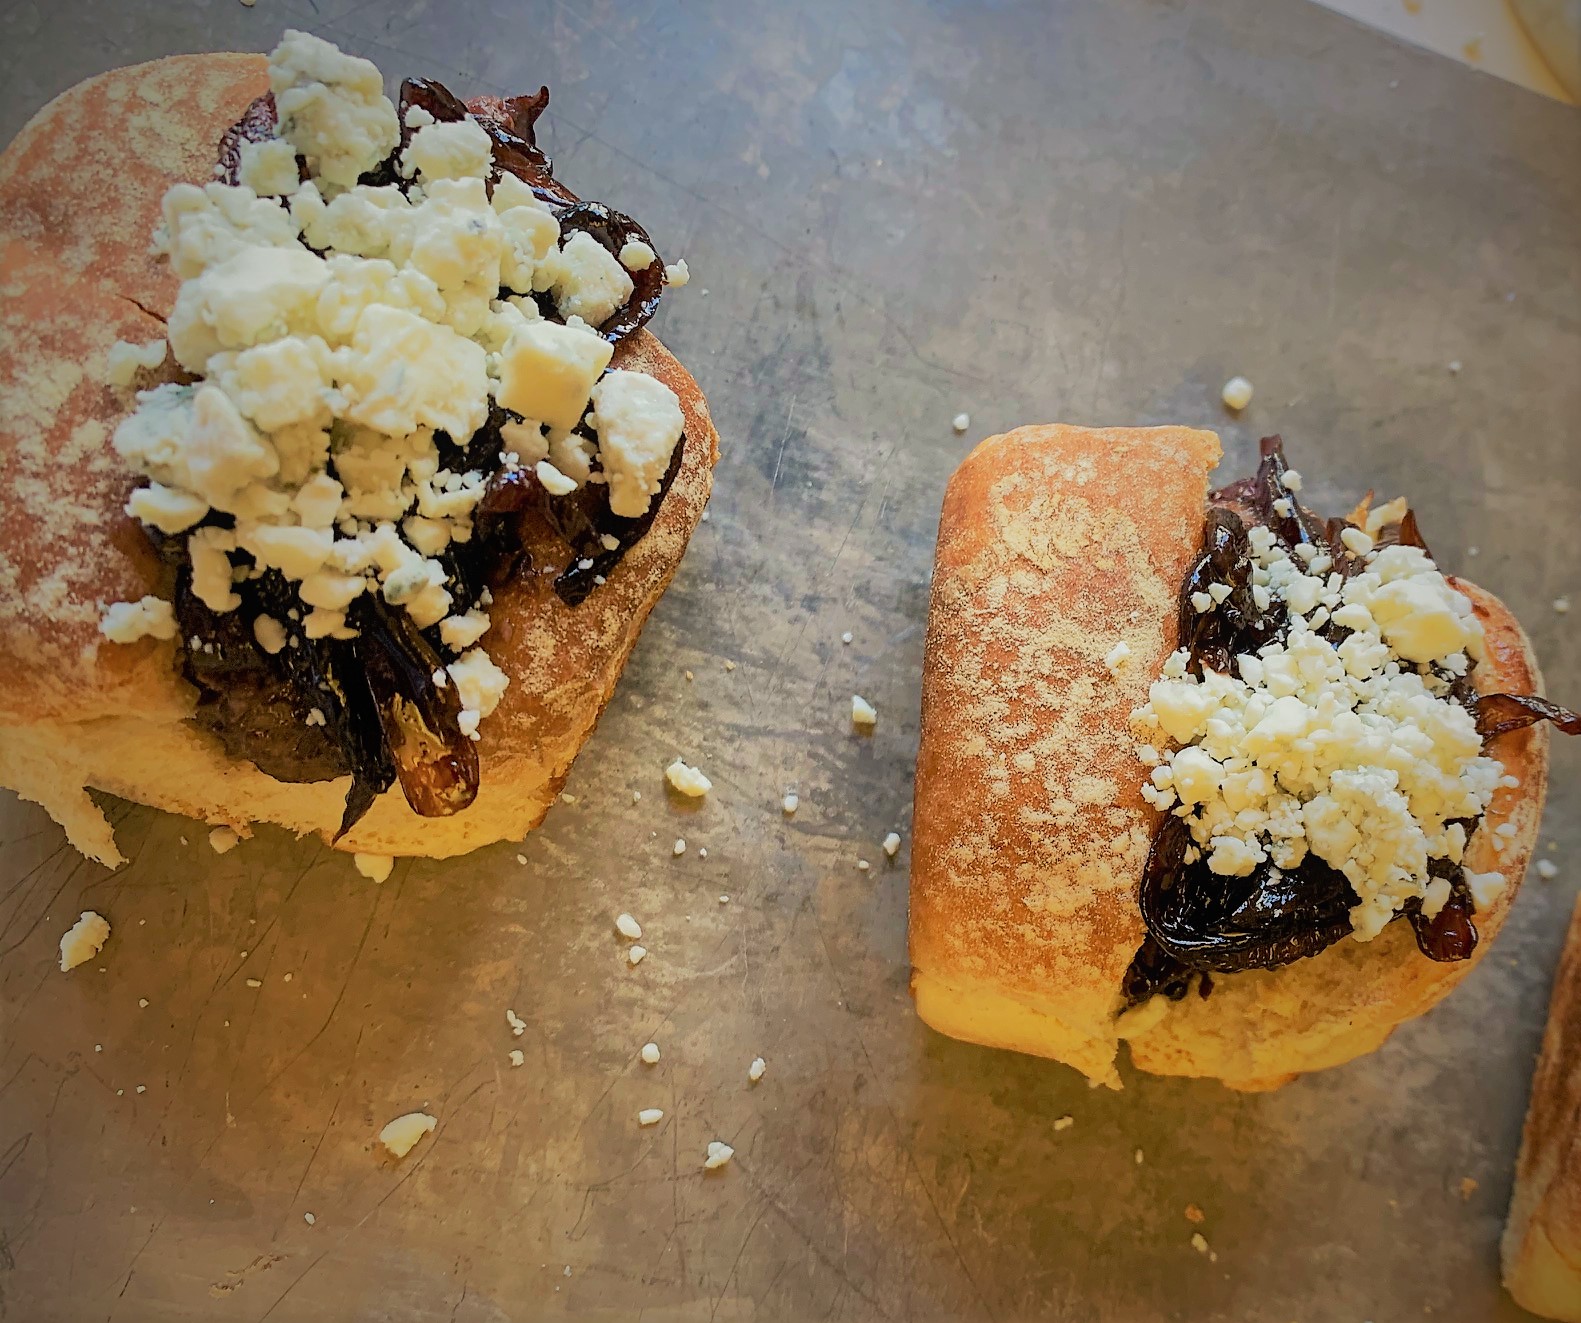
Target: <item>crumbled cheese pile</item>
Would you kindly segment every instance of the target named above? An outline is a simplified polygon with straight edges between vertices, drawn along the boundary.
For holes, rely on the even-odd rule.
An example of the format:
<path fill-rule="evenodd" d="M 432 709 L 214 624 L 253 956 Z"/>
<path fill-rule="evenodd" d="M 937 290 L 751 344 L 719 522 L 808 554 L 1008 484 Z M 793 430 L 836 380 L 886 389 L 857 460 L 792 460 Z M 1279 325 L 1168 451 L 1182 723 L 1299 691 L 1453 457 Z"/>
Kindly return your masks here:
<path fill-rule="evenodd" d="M 302 609 L 286 622 L 261 615 L 250 623 L 269 654 L 307 639 L 355 637 L 346 612 L 366 592 L 404 609 L 419 628 L 439 627 L 470 737 L 499 703 L 509 680 L 477 642 L 490 630 L 489 595 L 462 601 L 440 558 L 450 544 L 468 542 L 489 473 L 443 467 L 437 433 L 463 447 L 488 417 L 491 399 L 524 419 L 503 425 L 502 465 L 533 468 L 552 495 L 607 482 L 615 515 L 645 513 L 683 430 L 680 404 L 668 386 L 642 373 L 609 369 L 613 346 L 595 331 L 633 292 L 629 269 L 583 230 L 563 236 L 555 215 L 516 176 L 494 170 L 490 137 L 474 119 L 442 124 L 416 106 L 405 117 L 410 138 L 397 163 L 409 190 L 356 182 L 400 145 L 402 129 L 377 67 L 311 35 L 288 30 L 268 61 L 280 136 L 241 148 L 240 184 L 178 184 L 167 192 L 155 245 L 183 281 L 168 323 L 168 348 L 180 368 L 203 380 L 148 389 L 113 435 L 116 452 L 150 482 L 132 493 L 127 513 L 169 535 L 186 535 L 196 597 L 217 614 L 240 608 L 237 584 L 275 568 L 295 587 Z M 117 643 L 175 634 L 168 604 L 148 598 L 107 608 L 102 631 Z M 120 386 L 165 360 L 164 342 L 112 349 L 107 376 Z M 622 250 L 633 271 L 655 261 L 643 244 Z M 547 294 L 566 323 L 545 321 L 532 294 Z M 572 432 L 585 418 L 600 438 L 596 446 Z"/>
<path fill-rule="evenodd" d="M 1237 675 L 1188 675 L 1186 651 L 1174 653 L 1134 721 L 1150 742 L 1163 735 L 1181 747 L 1161 754 L 1152 742 L 1139 746 L 1139 757 L 1153 768 L 1142 794 L 1155 806 L 1187 819 L 1194 844 L 1187 862 L 1206 856 L 1209 869 L 1222 876 L 1246 876 L 1267 860 L 1283 871 L 1296 868 L 1310 852 L 1345 875 L 1361 900 L 1350 912 L 1354 937 L 1370 941 L 1409 898 L 1421 898 L 1424 915 L 1435 916 L 1450 896 L 1450 882 L 1428 876 L 1429 858 L 1462 862 L 1467 833 L 1450 819 L 1481 816 L 1502 778 L 1502 766 L 1484 755 L 1471 713 L 1448 697 L 1449 684 L 1428 668 L 1462 676 L 1483 650 L 1482 631 L 1469 604 L 1419 548 L 1396 544 L 1374 550 L 1369 534 L 1347 529 L 1344 541 L 1367 567 L 1348 579 L 1335 572 L 1326 553 L 1288 555 L 1266 527 L 1250 529 L 1253 592 L 1262 606 L 1281 598 L 1291 613 L 1288 639 L 1236 658 Z M 1502 875 L 1466 872 L 1466 879 L 1478 910 L 1490 904 L 1504 884 Z M 1316 632 L 1330 621 L 1351 631 L 1336 647 Z"/>

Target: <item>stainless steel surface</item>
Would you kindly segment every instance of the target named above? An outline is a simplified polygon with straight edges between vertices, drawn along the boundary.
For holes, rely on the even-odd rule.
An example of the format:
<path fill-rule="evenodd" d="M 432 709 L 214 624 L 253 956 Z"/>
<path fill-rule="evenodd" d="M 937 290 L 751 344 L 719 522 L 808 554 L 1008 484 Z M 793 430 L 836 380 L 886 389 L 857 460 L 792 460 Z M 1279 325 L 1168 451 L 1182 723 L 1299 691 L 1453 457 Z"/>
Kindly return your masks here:
<path fill-rule="evenodd" d="M 284 25 L 306 26 L 378 60 L 390 78 L 426 72 L 467 93 L 553 86 L 548 145 L 577 188 L 630 210 L 696 275 L 661 314 L 660 331 L 708 389 L 726 447 L 713 510 L 548 824 L 528 840 L 453 862 L 403 862 L 381 887 L 326 849 L 269 831 L 218 858 L 197 825 L 117 804 L 128 867 L 114 874 L 74 857 L 40 811 L 0 802 L 0 1316 L 16 1320 L 677 1319 L 1468 1320 L 1524 1318 L 1498 1291 L 1495 1253 L 1549 976 L 1581 866 L 1577 748 L 1557 750 L 1547 828 L 1562 878 L 1530 881 L 1500 946 L 1464 989 L 1373 1057 L 1261 1097 L 1128 1073 L 1123 1093 L 1093 1092 L 1068 1068 L 942 1040 L 913 1018 L 905 986 L 905 853 L 891 866 L 878 842 L 907 825 L 927 579 L 940 490 L 973 439 L 1026 420 L 1217 426 L 1239 468 L 1262 431 L 1282 430 L 1316 504 L 1340 509 L 1365 488 L 1412 493 L 1439 556 L 1504 595 L 1529 624 L 1555 694 L 1581 698 L 1581 648 L 1553 598 L 1581 594 L 1581 120 L 1574 111 L 1390 41 L 1298 0 L 1104 3 L 514 4 L 25 0 L 0 10 L 0 137 L 70 82 L 114 65 L 190 48 L 268 48 Z M 66 977 L 53 966 L 57 939 L 85 906 L 115 925 L 102 959 Z M 379 1127 L 421 1105 L 440 1127 L 400 1165 L 378 1156 Z M 667 800 L 660 770 L 678 752 L 706 768 L 717 790 L 692 813 Z M 610 924 L 621 909 L 642 919 L 651 956 L 630 970 Z M 1226 417 L 1217 390 L 1235 372 L 1258 388 L 1244 418 Z M 850 693 L 877 703 L 876 735 L 850 733 Z M 705 1176 L 703 1150 L 716 1137 L 736 1146 L 735 1162 Z M 1215 1258 L 1192 1249 L 1191 1203 Z"/>

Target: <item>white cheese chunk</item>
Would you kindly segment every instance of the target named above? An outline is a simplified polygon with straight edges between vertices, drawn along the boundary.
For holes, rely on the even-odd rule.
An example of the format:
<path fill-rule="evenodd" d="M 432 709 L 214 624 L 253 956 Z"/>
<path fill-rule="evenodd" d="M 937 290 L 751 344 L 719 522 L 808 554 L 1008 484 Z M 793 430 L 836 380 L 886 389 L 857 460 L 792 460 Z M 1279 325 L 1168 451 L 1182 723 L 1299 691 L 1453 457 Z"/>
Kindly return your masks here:
<path fill-rule="evenodd" d="M 1436 661 L 1469 646 L 1474 635 L 1465 618 L 1455 610 L 1451 597 L 1456 596 L 1439 577 L 1435 584 L 1424 575 L 1383 584 L 1370 598 L 1366 605 L 1381 629 L 1383 637 L 1393 651 L 1408 661 L 1423 663 Z"/>
<path fill-rule="evenodd" d="M 459 121 L 434 123 L 418 128 L 402 156 L 401 173 L 406 178 L 417 177 L 424 182 L 441 179 L 486 178 L 492 168 L 492 143 L 486 131 L 470 117 Z"/>
<path fill-rule="evenodd" d="M 549 289 L 562 316 L 566 318 L 579 317 L 591 327 L 601 326 L 631 295 L 635 286 L 630 275 L 615 257 L 586 230 L 577 230 L 555 254 L 551 254 L 541 265 L 550 277 Z"/>
<path fill-rule="evenodd" d="M 167 342 L 162 338 L 139 344 L 118 339 L 111 347 L 107 355 L 106 380 L 111 386 L 128 387 L 132 385 L 138 372 L 144 370 L 151 371 L 161 367 L 167 355 Z"/>
<path fill-rule="evenodd" d="M 214 359 L 210 364 L 210 379 L 222 389 L 243 416 L 264 432 L 272 432 L 301 423 L 321 428 L 330 422 L 333 364 L 329 345 L 319 336 L 287 336 L 239 352 L 216 372 Z"/>
<path fill-rule="evenodd" d="M 666 769 L 665 775 L 669 784 L 682 794 L 691 797 L 703 797 L 712 789 L 712 781 L 698 769 L 677 758 Z"/>
<path fill-rule="evenodd" d="M 180 365 L 195 374 L 205 374 L 210 357 L 226 349 L 241 349 L 297 331 L 311 329 L 315 323 L 318 295 L 330 277 L 327 263 L 310 251 L 294 245 L 280 248 L 247 247 L 181 285 L 167 327 L 170 347 Z"/>
<path fill-rule="evenodd" d="M 599 458 L 609 483 L 611 512 L 630 519 L 646 513 L 667 469 L 685 424 L 678 398 L 667 385 L 644 373 L 616 369 L 606 374 L 591 391 L 599 442 Z"/>
<path fill-rule="evenodd" d="M 66 972 L 86 962 L 98 954 L 107 940 L 111 930 L 108 922 L 99 914 L 91 910 L 82 912 L 75 924 L 61 937 L 59 945 L 59 968 Z"/>
<path fill-rule="evenodd" d="M 389 877 L 393 869 L 394 860 L 391 856 L 358 852 L 353 855 L 355 868 L 361 875 L 376 883 L 381 883 Z"/>
<path fill-rule="evenodd" d="M 413 1112 L 398 1117 L 386 1124 L 379 1133 L 379 1142 L 397 1159 L 404 1158 L 417 1143 L 437 1127 L 437 1118 L 422 1112 Z"/>
<path fill-rule="evenodd" d="M 190 183 L 177 183 L 167 190 L 161 202 L 162 222 L 155 233 L 154 249 L 168 257 L 172 271 L 185 281 L 249 248 L 296 248 L 298 219 L 269 199 L 261 198 L 251 189 L 212 182 L 200 187 Z"/>
<path fill-rule="evenodd" d="M 124 509 L 127 514 L 164 532 L 173 534 L 185 531 L 200 521 L 208 512 L 208 502 L 188 492 L 156 482 L 151 483 L 133 490 Z"/>
<path fill-rule="evenodd" d="M 239 155 L 238 182 L 261 197 L 290 195 L 296 191 L 301 181 L 297 156 L 294 147 L 284 139 L 275 138 L 257 142 L 242 142 Z"/>
<path fill-rule="evenodd" d="M 484 650 L 475 647 L 447 667 L 449 678 L 455 685 L 463 708 L 474 710 L 485 718 L 496 709 L 509 683 L 509 678 L 492 660 Z"/>
<path fill-rule="evenodd" d="M 658 1108 L 645 1108 L 636 1113 L 639 1126 L 648 1127 L 656 1124 L 662 1120 L 665 1114 L 663 1110 Z"/>
<path fill-rule="evenodd" d="M 680 288 L 689 283 L 690 277 L 689 267 L 684 259 L 665 267 L 665 273 L 666 283 L 673 288 Z"/>
<path fill-rule="evenodd" d="M 487 418 L 487 379 L 483 348 L 446 328 L 409 312 L 374 303 L 360 315 L 353 341 L 354 359 L 343 383 L 349 400 L 344 416 L 390 436 L 405 436 L 423 427 L 443 431 L 462 445 Z"/>
<path fill-rule="evenodd" d="M 527 323 L 516 332 L 502 354 L 497 402 L 526 418 L 566 432 L 575 427 L 585 413 L 593 387 L 610 362 L 614 347 L 598 335 L 547 321 Z"/>
<path fill-rule="evenodd" d="M 619 254 L 619 263 L 630 272 L 639 272 L 647 270 L 656 261 L 656 254 L 650 245 L 640 240 L 630 239 L 623 244 Z"/>
<path fill-rule="evenodd" d="M 260 647 L 269 655 L 278 655 L 287 645 L 287 631 L 280 621 L 268 615 L 261 614 L 253 620 L 253 630 L 254 636 Z"/>
<path fill-rule="evenodd" d="M 280 135 L 306 159 L 312 172 L 327 183 L 348 189 L 389 154 L 399 144 L 400 128 L 394 106 L 384 94 L 382 74 L 370 61 L 347 55 L 326 40 L 289 28 L 269 57 L 269 79 L 277 109 Z"/>
<path fill-rule="evenodd" d="M 705 1170 L 715 1170 L 727 1164 L 734 1155 L 734 1150 L 730 1145 L 718 1140 L 708 1143 L 704 1165 Z"/>
<path fill-rule="evenodd" d="M 447 647 L 459 653 L 469 648 L 488 631 L 491 623 L 489 617 L 481 611 L 474 609 L 464 614 L 449 617 L 440 623 L 441 638 Z"/>
<path fill-rule="evenodd" d="M 546 491 L 553 496 L 561 496 L 577 490 L 579 485 L 577 481 L 563 473 L 546 460 L 540 460 L 535 466 L 535 474 Z"/>
<path fill-rule="evenodd" d="M 1238 411 L 1247 408 L 1253 396 L 1253 385 L 1245 377 L 1235 376 L 1226 381 L 1221 391 L 1221 399 L 1228 408 Z"/>
<path fill-rule="evenodd" d="M 862 728 L 871 728 L 876 725 L 877 717 L 877 709 L 864 698 L 858 695 L 853 695 L 851 701 L 851 718 L 853 725 Z"/>
<path fill-rule="evenodd" d="M 112 642 L 127 644 L 135 642 L 145 637 L 166 640 L 176 637 L 177 626 L 171 604 L 149 594 L 135 602 L 118 602 L 110 605 L 103 614 L 99 628 L 101 633 Z"/>
<path fill-rule="evenodd" d="M 188 537 L 187 548 L 192 570 L 192 588 L 194 593 L 212 612 L 225 613 L 240 607 L 241 598 L 233 592 L 233 568 L 228 554 L 238 549 L 234 531 L 213 527 L 195 529 Z"/>

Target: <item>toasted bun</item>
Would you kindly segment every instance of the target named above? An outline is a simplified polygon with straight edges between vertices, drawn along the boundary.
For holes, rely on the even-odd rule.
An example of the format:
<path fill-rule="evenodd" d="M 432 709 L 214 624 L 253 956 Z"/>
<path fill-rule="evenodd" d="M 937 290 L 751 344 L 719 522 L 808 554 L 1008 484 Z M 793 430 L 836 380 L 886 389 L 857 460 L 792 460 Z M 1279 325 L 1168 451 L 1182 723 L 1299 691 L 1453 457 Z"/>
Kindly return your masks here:
<path fill-rule="evenodd" d="M 1516 1174 L 1514 1191 L 1502 1248 L 1504 1283 L 1517 1302 L 1530 1312 L 1572 1323 L 1581 1323 L 1581 903 L 1577 902 L 1553 990 L 1550 1012 L 1532 1092 Z"/>
<path fill-rule="evenodd" d="M 1508 885 L 1491 912 L 1476 916 L 1483 939 L 1471 961 L 1439 965 L 1420 956 L 1408 927 L 1396 923 L 1368 945 L 1348 940 L 1281 970 L 1216 977 L 1210 998 L 1155 999 L 1117 1024 L 1122 979 L 1145 934 L 1135 897 L 1158 814 L 1143 801 L 1129 718 L 1175 646 L 1178 586 L 1198 549 L 1211 471 L 1221 452 L 1213 434 L 1177 428 L 1098 430 L 1046 425 L 983 441 L 952 478 L 944 502 L 925 655 L 911 887 L 913 988 L 919 1015 L 941 1033 L 1063 1060 L 1098 1082 L 1117 1087 L 1116 1054 L 1122 1033 L 1130 1037 L 1133 1063 L 1155 1073 L 1216 1077 L 1243 1089 L 1272 1088 L 1301 1072 L 1334 1065 L 1378 1047 L 1394 1027 L 1440 1000 L 1487 950 L 1512 901 L 1536 835 L 1546 776 L 1547 735 L 1539 726 L 1501 738 L 1492 750 L 1521 785 L 1499 791 L 1467 857 L 1471 868 L 1504 873 Z M 1542 684 L 1524 634 L 1500 602 L 1461 582 L 1485 628 L 1490 656 L 1475 672 L 1480 689 L 1535 692 Z M 1502 853 L 1493 853 L 1494 827 L 1513 822 L 1517 834 Z M 1112 677 L 1103 658 L 1123 640 L 1130 660 Z"/>
<path fill-rule="evenodd" d="M 110 643 L 97 630 L 104 605 L 157 591 L 158 568 L 140 529 L 123 511 L 135 480 L 110 449 L 109 435 L 134 402 L 131 392 L 104 386 L 106 356 L 114 341 L 158 338 L 178 282 L 146 252 L 169 183 L 210 177 L 219 136 L 267 86 L 265 61 L 256 55 L 181 56 L 114 71 L 74 87 L 43 109 L 0 157 L 0 270 L 6 291 L 0 321 L 0 579 L 0 784 L 45 807 L 82 852 L 113 866 L 121 860 L 105 817 L 85 792 L 90 787 L 243 831 L 257 821 L 330 837 L 339 823 L 350 778 L 311 784 L 285 784 L 225 755 L 216 740 L 187 721 L 197 696 L 178 676 L 173 642 Z M 539 823 L 611 693 L 649 612 L 671 579 L 708 498 L 718 441 L 697 383 L 653 336 L 641 331 L 617 348 L 613 365 L 648 372 L 676 391 L 686 421 L 683 459 L 649 532 L 579 608 L 566 607 L 543 576 L 523 576 L 496 593 L 487 650 L 512 681 L 499 707 L 480 727 L 481 790 L 471 808 L 450 818 L 419 818 L 395 786 L 337 845 L 347 851 L 448 856 L 523 834 Z M 124 189 L 113 209 L 102 205 L 103 180 L 114 177 Z"/>

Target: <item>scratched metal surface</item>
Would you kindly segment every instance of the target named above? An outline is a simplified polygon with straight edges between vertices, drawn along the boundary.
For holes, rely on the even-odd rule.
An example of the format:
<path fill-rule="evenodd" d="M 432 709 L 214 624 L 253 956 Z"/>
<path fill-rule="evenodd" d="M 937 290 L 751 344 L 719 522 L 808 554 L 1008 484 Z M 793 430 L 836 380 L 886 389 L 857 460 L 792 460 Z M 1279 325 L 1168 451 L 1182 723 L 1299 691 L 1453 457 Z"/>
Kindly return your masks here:
<path fill-rule="evenodd" d="M 941 1040 L 914 1020 L 905 990 L 905 859 L 884 863 L 879 839 L 907 827 L 927 575 L 940 491 L 972 439 L 1024 420 L 1217 425 L 1240 464 L 1261 430 L 1284 431 L 1318 505 L 1341 507 L 1363 488 L 1412 492 L 1439 555 L 1505 595 L 1529 623 L 1556 694 L 1581 695 L 1581 650 L 1549 602 L 1581 587 L 1577 418 L 1581 418 L 1581 120 L 1573 112 L 1295 2 L 1120 0 L 1109 5 L 805 3 L 483 5 L 61 0 L 0 11 L 0 136 L 70 82 L 115 64 L 198 47 L 265 49 L 288 23 L 468 93 L 554 86 L 548 142 L 576 187 L 629 209 L 697 274 L 661 315 L 661 331 L 708 389 L 726 446 L 713 510 L 551 819 L 533 838 L 450 863 L 406 862 L 377 887 L 328 850 L 267 830 L 222 859 L 191 823 L 115 805 L 129 866 L 114 875 L 73 857 L 39 811 L 0 801 L 0 1316 L 20 1320 L 924 1319 L 1209 1320 L 1517 1319 L 1496 1286 L 1495 1252 L 1549 975 L 1581 863 L 1576 749 L 1558 752 L 1548 830 L 1562 879 L 1530 884 L 1496 953 L 1455 998 L 1369 1059 L 1262 1097 L 1128 1074 L 1123 1093 L 1093 1093 L 1068 1069 Z M 52 966 L 58 934 L 87 906 L 115 925 L 101 962 L 64 977 Z M 399 1166 L 374 1151 L 381 1124 L 418 1105 L 439 1117 L 437 1132 Z M 691 814 L 666 801 L 659 770 L 678 751 L 702 764 L 717 790 Z M 609 923 L 619 909 L 641 916 L 652 955 L 631 971 Z M 1258 385 L 1244 420 L 1223 417 L 1216 389 L 1234 371 Z M 856 739 L 844 716 L 853 690 L 878 704 L 877 734 Z M 723 1173 L 700 1169 L 713 1138 L 738 1151 Z M 1190 1248 L 1192 1202 L 1216 1259 Z"/>

